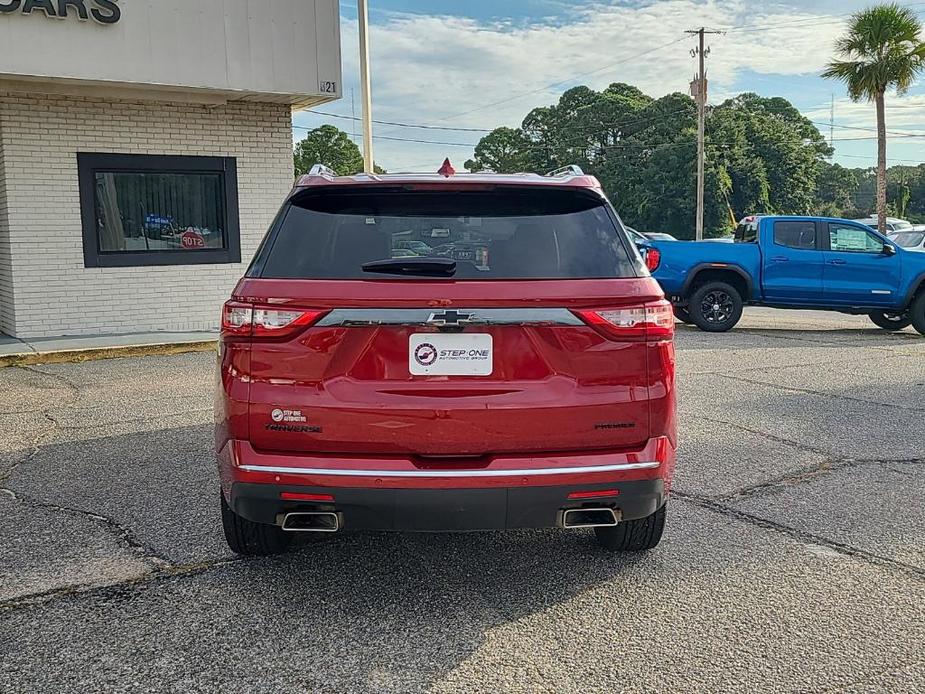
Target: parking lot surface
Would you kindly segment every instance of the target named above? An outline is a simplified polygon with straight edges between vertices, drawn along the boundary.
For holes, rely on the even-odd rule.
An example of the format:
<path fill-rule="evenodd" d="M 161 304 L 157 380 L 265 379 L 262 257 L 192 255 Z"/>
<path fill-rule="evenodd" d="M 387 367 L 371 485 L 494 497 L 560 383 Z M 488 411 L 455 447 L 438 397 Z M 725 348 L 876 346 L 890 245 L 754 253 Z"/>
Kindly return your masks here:
<path fill-rule="evenodd" d="M 678 327 L 681 448 L 665 539 L 656 550 L 637 556 L 610 555 L 597 548 L 588 530 L 449 535 L 341 534 L 277 558 L 241 560 L 229 553 L 221 535 L 211 437 L 213 355 L 197 354 L 2 369 L 0 380 L 0 692 L 168 691 L 277 692 L 547 692 L 680 691 L 925 692 L 925 478 L 925 340 L 911 330 L 887 335 L 864 319 L 819 313 L 750 310 L 737 330 L 719 336 Z"/>

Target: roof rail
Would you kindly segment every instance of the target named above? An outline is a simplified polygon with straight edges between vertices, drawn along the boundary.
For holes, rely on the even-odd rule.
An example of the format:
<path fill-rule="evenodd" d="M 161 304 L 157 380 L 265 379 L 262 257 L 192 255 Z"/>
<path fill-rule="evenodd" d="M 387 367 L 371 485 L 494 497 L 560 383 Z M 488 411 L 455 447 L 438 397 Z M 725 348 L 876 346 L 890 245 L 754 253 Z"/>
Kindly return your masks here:
<path fill-rule="evenodd" d="M 545 176 L 549 177 L 564 176 L 570 175 L 575 176 L 583 176 L 584 174 L 583 170 L 577 165 L 571 164 L 546 173 Z"/>
<path fill-rule="evenodd" d="M 320 176 L 333 178 L 336 177 L 336 173 L 332 169 L 325 165 L 321 164 L 314 164 L 311 168 L 308 174 L 310 176 Z"/>

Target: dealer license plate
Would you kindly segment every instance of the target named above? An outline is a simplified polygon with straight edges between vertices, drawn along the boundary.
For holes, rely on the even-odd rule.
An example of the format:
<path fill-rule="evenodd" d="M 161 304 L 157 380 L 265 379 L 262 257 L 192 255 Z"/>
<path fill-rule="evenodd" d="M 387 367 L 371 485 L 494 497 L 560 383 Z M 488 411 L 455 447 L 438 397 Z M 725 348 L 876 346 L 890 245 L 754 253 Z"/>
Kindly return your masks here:
<path fill-rule="evenodd" d="M 483 376 L 491 375 L 493 368 L 493 350 L 492 335 L 483 333 L 444 334 L 440 333 L 419 333 L 410 335 L 409 348 L 409 370 L 412 375 Z"/>

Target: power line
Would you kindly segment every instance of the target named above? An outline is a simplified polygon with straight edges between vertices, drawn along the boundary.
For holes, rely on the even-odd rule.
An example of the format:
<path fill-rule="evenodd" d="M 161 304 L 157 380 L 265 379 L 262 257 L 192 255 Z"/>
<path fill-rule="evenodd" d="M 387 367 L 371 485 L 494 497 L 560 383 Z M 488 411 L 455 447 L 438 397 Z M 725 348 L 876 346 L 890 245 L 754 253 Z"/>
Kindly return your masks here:
<path fill-rule="evenodd" d="M 490 133 L 497 129 L 481 128 L 468 128 L 405 123 L 401 122 L 383 121 L 374 120 L 374 123 L 385 124 L 390 126 L 417 129 L 427 129 L 453 131 Z M 649 121 L 657 121 L 669 116 L 684 112 L 688 109 L 677 109 L 677 110 L 645 117 L 629 121 L 611 122 L 604 122 L 596 124 L 602 128 L 609 129 L 626 127 Z M 356 121 L 361 119 L 355 116 L 328 113 L 310 109 L 305 110 L 316 115 Z M 573 112 L 596 106 L 604 105 L 600 101 L 575 108 Z M 293 125 L 293 128 L 313 130 L 305 126 Z"/>
<path fill-rule="evenodd" d="M 447 126 L 441 126 L 425 124 L 416 124 L 378 120 L 374 119 L 372 123 L 397 127 L 401 127 L 419 129 L 426 129 L 452 131 L 475 132 L 491 132 L 491 129 L 481 128 L 474 128 Z M 357 117 L 331 113 L 309 109 L 304 111 L 322 116 L 350 120 L 361 120 Z"/>
<path fill-rule="evenodd" d="M 683 112 L 688 109 L 678 109 L 670 112 L 653 114 L 653 115 L 628 121 L 615 122 L 596 124 L 598 127 L 611 129 L 616 128 L 622 128 L 643 123 L 656 123 Z M 453 146 L 460 146 L 475 147 L 480 143 L 466 143 L 438 141 L 410 138 L 400 138 L 383 135 L 373 135 L 377 139 L 388 139 L 398 141 L 416 142 L 424 144 L 443 144 Z M 588 145 L 587 140 L 580 141 L 576 140 L 569 140 L 564 146 L 578 146 L 582 144 Z M 588 137 L 600 131 L 590 131 L 572 132 L 573 135 Z M 292 128 L 310 132 L 315 129 L 305 126 L 293 125 Z M 404 124 L 394 123 L 399 127 L 419 127 L 409 124 Z M 478 132 L 490 132 L 479 128 Z M 344 118 L 352 119 L 348 116 L 340 116 Z"/>
<path fill-rule="evenodd" d="M 427 140 L 412 138 L 403 138 L 381 135 L 373 135 L 374 139 L 398 141 L 403 142 L 410 142 L 424 144 L 428 144 L 452 146 L 461 146 L 473 148 L 478 144 Z M 310 132 L 316 129 L 303 126 L 292 125 L 294 129 L 304 130 Z"/>
<path fill-rule="evenodd" d="M 837 154 L 834 156 L 841 157 L 868 159 L 873 160 L 871 167 L 876 166 L 876 155 L 866 155 L 844 154 Z M 888 162 L 910 163 L 908 164 L 922 165 L 925 161 L 921 161 L 906 159 L 898 159 L 890 157 Z"/>
<path fill-rule="evenodd" d="M 835 128 L 853 130 L 872 132 L 877 132 L 877 128 L 873 127 L 855 126 L 851 126 L 834 123 L 823 123 L 818 121 L 810 120 L 810 122 L 819 125 L 828 125 Z M 886 133 L 890 135 L 901 137 L 921 137 L 925 136 L 925 131 L 919 132 L 904 132 L 887 130 Z"/>
<path fill-rule="evenodd" d="M 786 27 L 817 26 L 828 24 L 842 23 L 844 19 L 855 15 L 856 11 L 846 13 L 842 13 L 831 15 L 816 15 L 774 23 L 753 22 L 740 25 L 725 27 L 723 29 L 728 32 L 757 31 L 773 28 Z M 904 7 L 915 7 L 925 5 L 925 2 L 915 2 L 911 3 L 905 3 Z"/>

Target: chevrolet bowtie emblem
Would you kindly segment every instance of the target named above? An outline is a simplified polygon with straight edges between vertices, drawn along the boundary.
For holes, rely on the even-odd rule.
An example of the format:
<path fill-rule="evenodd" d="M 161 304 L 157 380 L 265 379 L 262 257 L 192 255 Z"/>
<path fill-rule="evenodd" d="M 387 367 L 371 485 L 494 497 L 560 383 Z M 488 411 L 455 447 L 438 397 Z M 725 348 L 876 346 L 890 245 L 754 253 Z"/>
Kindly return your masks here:
<path fill-rule="evenodd" d="M 432 313 L 426 323 L 437 326 L 458 326 L 480 321 L 475 315 L 455 310 L 448 310 L 437 313 Z"/>

